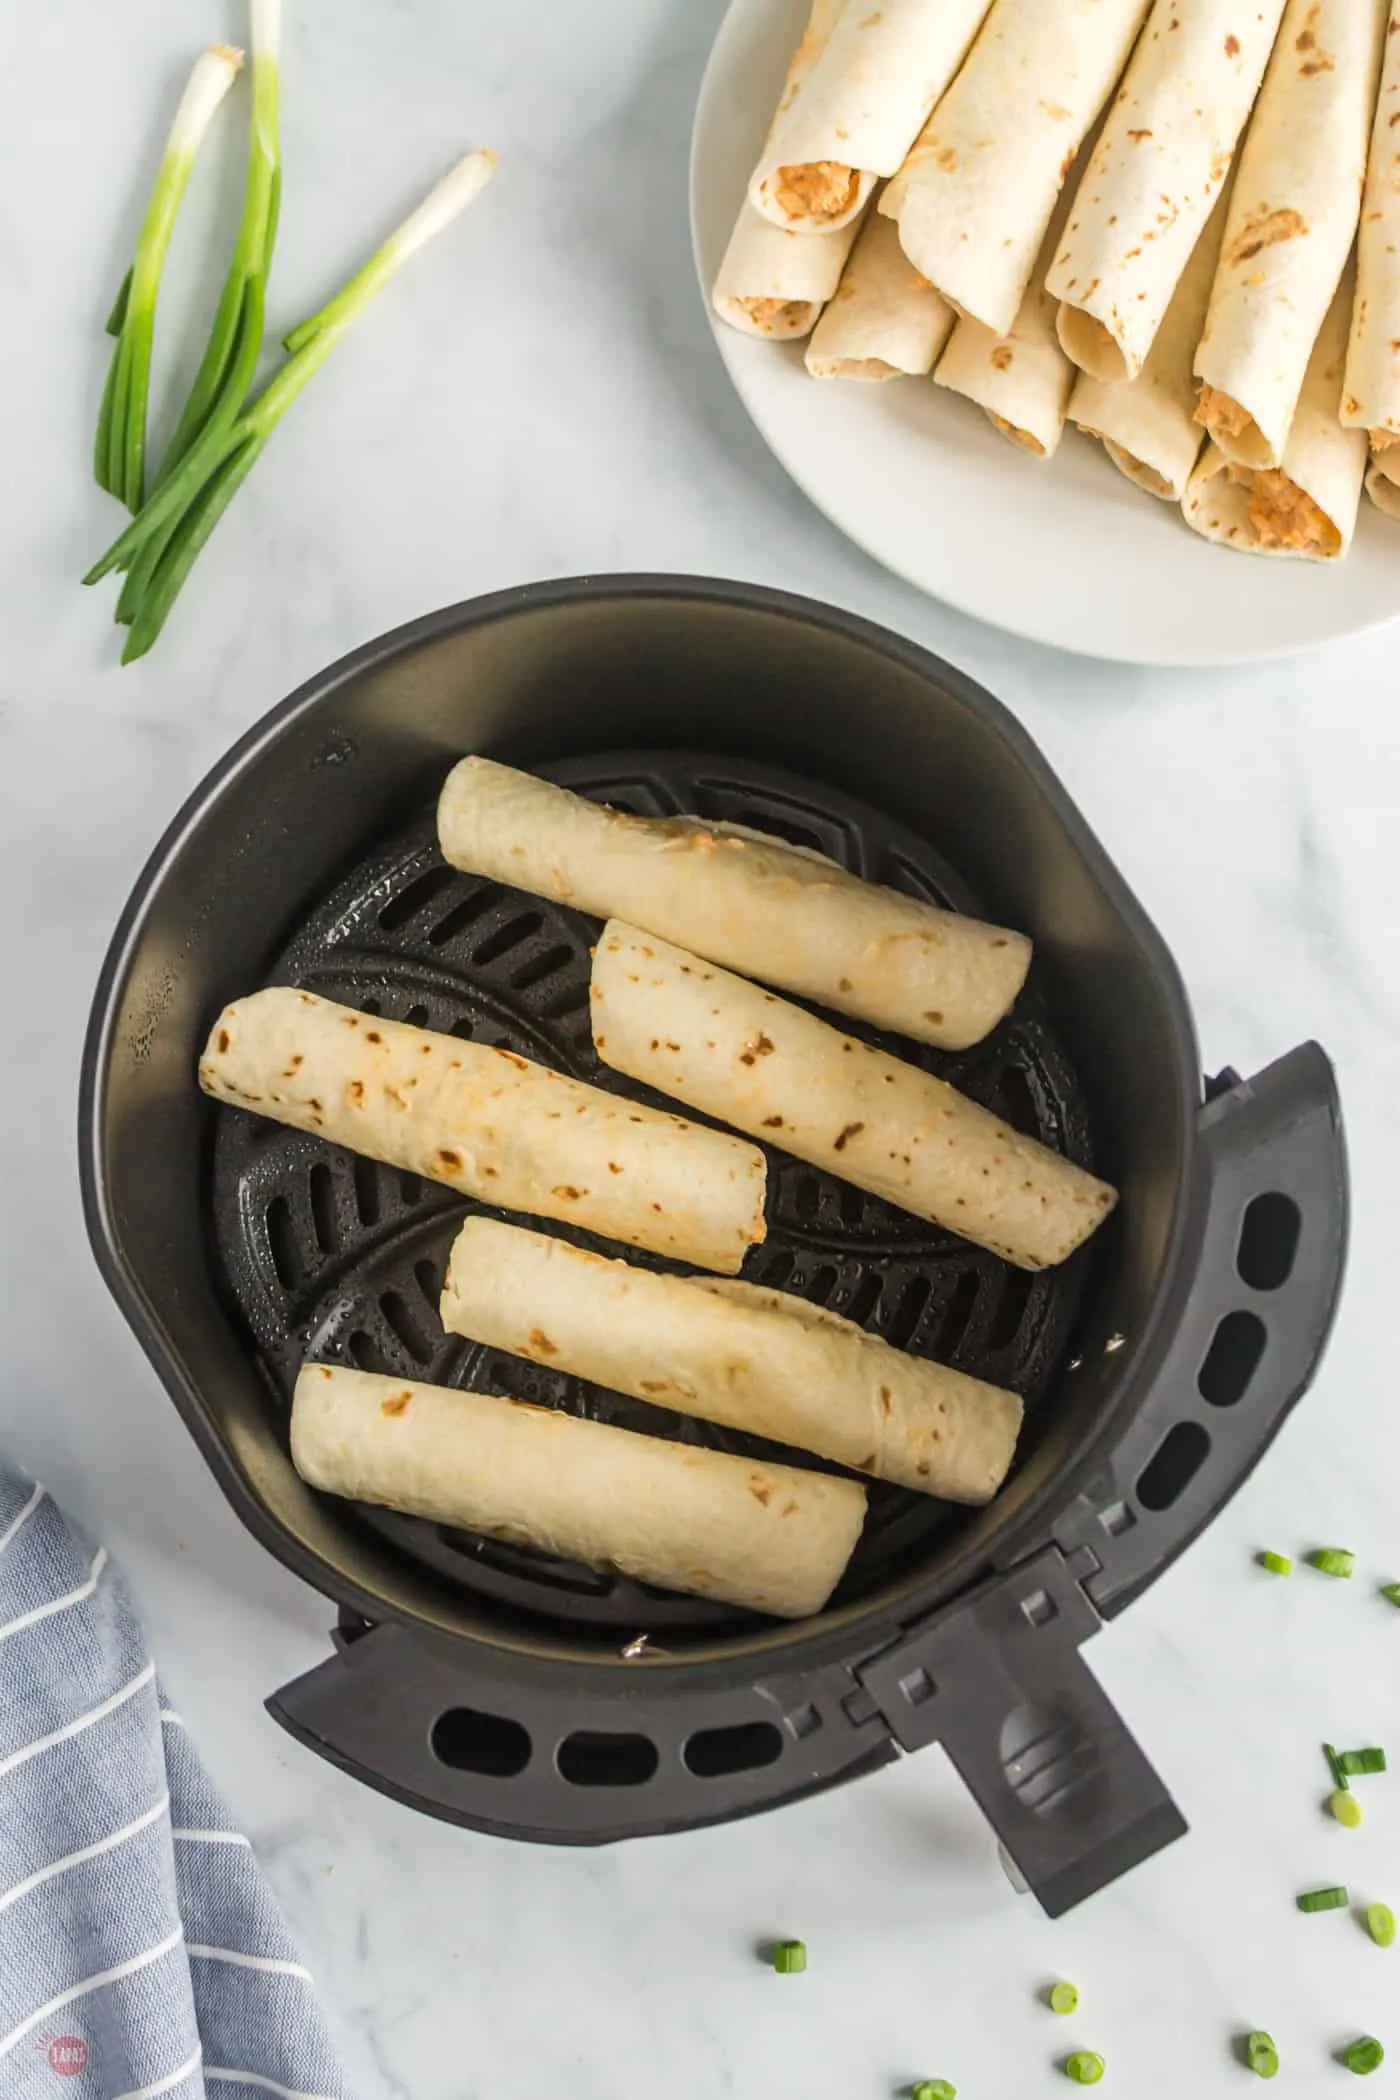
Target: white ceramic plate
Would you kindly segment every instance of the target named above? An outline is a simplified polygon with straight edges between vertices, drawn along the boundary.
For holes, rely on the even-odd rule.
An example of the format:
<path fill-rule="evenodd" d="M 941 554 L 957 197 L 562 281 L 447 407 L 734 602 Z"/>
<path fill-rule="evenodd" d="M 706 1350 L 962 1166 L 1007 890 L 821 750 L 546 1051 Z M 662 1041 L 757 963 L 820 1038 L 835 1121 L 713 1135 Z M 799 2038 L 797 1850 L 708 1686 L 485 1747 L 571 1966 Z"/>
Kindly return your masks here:
<path fill-rule="evenodd" d="M 918 378 L 874 385 L 810 380 L 802 367 L 802 344 L 774 346 L 713 323 L 721 354 L 750 417 L 793 479 L 836 525 L 882 564 L 941 600 L 1010 631 L 1052 645 L 1118 660 L 1171 666 L 1255 660 L 1339 638 L 1400 615 L 1400 525 L 1382 519 L 1367 501 L 1350 558 L 1335 567 L 1243 556 L 1201 542 L 1172 507 L 1137 492 L 1087 439 L 1070 430 L 1052 462 L 1034 462 L 1013 449 L 973 405 Z M 808 0 L 731 0 L 702 85 L 692 142 L 691 203 L 694 247 L 706 301 L 807 11 Z"/>

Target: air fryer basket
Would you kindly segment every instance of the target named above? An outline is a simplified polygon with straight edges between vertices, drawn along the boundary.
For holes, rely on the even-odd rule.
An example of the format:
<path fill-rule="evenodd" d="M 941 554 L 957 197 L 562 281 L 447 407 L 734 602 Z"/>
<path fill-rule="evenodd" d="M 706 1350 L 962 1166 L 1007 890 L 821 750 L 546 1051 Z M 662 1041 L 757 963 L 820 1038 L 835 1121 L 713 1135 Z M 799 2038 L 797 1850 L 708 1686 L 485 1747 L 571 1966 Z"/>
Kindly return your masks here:
<path fill-rule="evenodd" d="M 1181 1832 L 1180 1817 L 1078 1654 L 1083 1641 L 1166 1566 L 1247 1474 L 1317 1366 L 1341 1281 L 1346 1213 L 1344 1158 L 1330 1066 L 1308 1045 L 1249 1083 L 1227 1073 L 1203 1096 L 1189 1011 L 1169 955 L 1029 740 L 987 696 L 934 659 L 858 621 L 771 593 L 671 578 L 544 586 L 456 608 L 371 646 L 293 697 L 215 769 L 156 852 L 119 927 L 97 996 L 85 1069 L 82 1162 L 90 1228 L 106 1277 L 236 1507 L 273 1552 L 341 1605 L 336 1655 L 270 1701 L 277 1718 L 322 1753 L 416 1806 L 510 1834 L 582 1842 L 710 1822 L 793 1798 L 942 1739 L 1042 1903 L 1057 1913 Z M 1029 993 L 991 1041 L 955 1059 L 897 1044 L 1073 1157 L 1092 1161 L 1124 1190 L 1119 1215 L 1076 1262 L 1033 1279 L 775 1154 L 769 1237 L 745 1271 L 850 1312 L 895 1342 L 1018 1386 L 1030 1405 L 1022 1458 L 1002 1498 L 980 1515 L 881 1489 L 849 1577 L 821 1620 L 784 1628 L 410 1520 L 314 1497 L 286 1457 L 286 1398 L 303 1353 L 519 1393 L 671 1434 L 727 1438 L 442 1337 L 435 1298 L 463 1200 L 199 1098 L 192 1071 L 208 1022 L 224 1000 L 272 979 L 504 1045 L 596 1079 L 585 1008 L 590 921 L 446 869 L 434 850 L 430 804 L 447 766 L 468 748 L 515 760 L 639 811 L 691 808 L 783 831 L 878 879 L 1027 927 L 1038 947 Z"/>

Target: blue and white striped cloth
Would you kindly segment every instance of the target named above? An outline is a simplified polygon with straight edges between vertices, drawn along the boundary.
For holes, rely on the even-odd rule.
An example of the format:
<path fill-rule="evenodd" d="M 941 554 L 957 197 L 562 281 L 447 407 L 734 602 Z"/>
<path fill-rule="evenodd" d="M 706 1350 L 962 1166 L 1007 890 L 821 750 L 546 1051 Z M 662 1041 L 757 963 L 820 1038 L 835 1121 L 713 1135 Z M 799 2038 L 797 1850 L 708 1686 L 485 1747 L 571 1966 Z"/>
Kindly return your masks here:
<path fill-rule="evenodd" d="M 130 1600 L 112 1565 L 68 1524 L 42 1488 L 0 1465 L 0 2096 L 16 2100 L 351 2100 L 310 1983 L 245 1837 L 232 1826 L 176 1714 L 164 1701 Z"/>

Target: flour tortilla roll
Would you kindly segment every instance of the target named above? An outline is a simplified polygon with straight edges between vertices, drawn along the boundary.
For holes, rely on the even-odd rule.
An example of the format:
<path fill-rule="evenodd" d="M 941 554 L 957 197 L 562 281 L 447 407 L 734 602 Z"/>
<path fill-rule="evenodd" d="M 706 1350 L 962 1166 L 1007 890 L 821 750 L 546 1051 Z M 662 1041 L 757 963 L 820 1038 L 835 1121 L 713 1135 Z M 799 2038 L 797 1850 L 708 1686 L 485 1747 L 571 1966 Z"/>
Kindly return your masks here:
<path fill-rule="evenodd" d="M 927 375 L 953 327 L 954 313 L 904 256 L 894 224 L 872 212 L 866 220 L 833 299 L 820 318 L 805 354 L 806 368 L 811 377 L 882 381 L 904 374 Z M 810 243 L 833 236 L 778 236 Z"/>
<path fill-rule="evenodd" d="M 1349 256 L 1357 229 L 1388 0 L 1290 0 L 1240 159 L 1220 260 L 1194 371 L 1203 384 L 1199 418 L 1225 458 L 1248 468 L 1280 468 L 1312 352 Z"/>
<path fill-rule="evenodd" d="M 1400 453 L 1393 455 L 1388 448 L 1373 461 L 1366 478 L 1366 489 L 1374 505 L 1386 516 L 1400 521 Z"/>
<path fill-rule="evenodd" d="M 1181 503 L 1205 435 L 1196 417 L 1197 393 L 1192 366 L 1216 269 L 1225 222 L 1226 196 L 1220 196 L 1174 294 L 1141 371 L 1131 380 L 1105 381 L 1080 371 L 1069 404 L 1069 420 L 1100 441 L 1113 464 L 1139 487 L 1164 500 Z"/>
<path fill-rule="evenodd" d="M 965 64 L 879 203 L 880 212 L 898 221 L 901 243 L 914 265 L 959 311 L 1003 338 L 1015 323 L 1062 188 L 1087 134 L 1114 87 L 1146 11 L 1146 0 L 997 0 Z"/>
<path fill-rule="evenodd" d="M 748 1247 L 763 1239 L 766 1166 L 757 1148 L 570 1079 L 508 1052 L 361 1013 L 294 988 L 261 991 L 226 1008 L 213 1028 L 198 1073 L 205 1092 L 497 1206 L 570 1222 L 593 1232 L 724 1272 L 738 1271 Z"/>
<path fill-rule="evenodd" d="M 1046 278 L 1059 307 L 1060 341 L 1076 366 L 1104 382 L 1137 378 L 1168 313 L 1177 286 L 1195 255 L 1255 100 L 1278 29 L 1285 0 L 1156 0 L 1074 199 L 1070 219 Z"/>
<path fill-rule="evenodd" d="M 967 316 L 958 321 L 933 377 L 938 385 L 963 395 L 978 405 L 1001 434 L 1035 458 L 1051 458 L 1059 446 L 1074 380 L 1074 369 L 1060 346 L 1056 330 L 1057 304 L 1043 288 L 1043 265 L 1054 245 L 1049 235 L 1032 283 L 1027 290 L 1010 331 L 1004 337 Z"/>
<path fill-rule="evenodd" d="M 948 1048 L 963 1048 L 985 1037 L 1010 1009 L 1026 976 L 1032 947 L 1022 936 L 863 882 L 822 857 L 752 831 L 708 824 L 697 818 L 641 819 L 614 812 L 525 773 L 473 756 L 453 768 L 439 802 L 440 849 L 452 864 L 604 918 L 621 917 L 725 965 L 881 1026 Z"/>
<path fill-rule="evenodd" d="M 605 1063 L 1031 1270 L 1062 1262 L 1100 1224 L 1115 1202 L 1114 1191 L 1085 1171 L 1011 1129 L 947 1084 L 850 1037 L 799 1008 L 631 927 L 610 921 L 594 953 L 592 1019 L 595 1046 Z"/>
<path fill-rule="evenodd" d="M 836 292 L 857 230 L 857 221 L 831 234 L 801 235 L 783 231 L 758 214 L 746 200 L 717 275 L 712 296 L 714 309 L 721 319 L 739 331 L 773 341 L 796 340 L 809 334 L 823 309 Z"/>
<path fill-rule="evenodd" d="M 1338 289 L 1310 361 L 1280 469 L 1250 469 L 1231 464 L 1214 444 L 1208 447 L 1189 484 L 1184 508 L 1187 522 L 1204 536 L 1242 551 L 1322 561 L 1341 560 L 1352 540 L 1366 470 L 1367 446 L 1365 431 L 1344 429 L 1339 414 L 1353 284 L 1349 271 Z"/>
<path fill-rule="evenodd" d="M 880 176 L 893 174 L 965 55 L 990 3 L 986 0 L 847 0 L 810 66 L 805 67 L 795 91 L 786 92 L 748 189 L 754 207 L 777 226 L 814 233 L 847 224 L 862 210 Z"/>
<path fill-rule="evenodd" d="M 1374 500 L 1377 484 L 1391 492 L 1387 501 L 1400 504 L 1400 20 L 1397 8 L 1385 41 L 1380 91 L 1373 129 L 1357 242 L 1357 291 L 1343 393 L 1342 422 L 1368 431 L 1378 461 L 1367 481 Z M 1387 472 L 1387 455 L 1394 453 L 1395 467 Z"/>
<path fill-rule="evenodd" d="M 854 216 L 846 226 L 829 233 L 800 236 L 774 224 L 757 211 L 746 196 L 711 293 L 714 310 L 727 324 L 743 332 L 772 340 L 795 340 L 809 334 L 822 308 L 836 291 L 859 221 Z M 803 40 L 793 58 L 784 88 L 784 106 L 799 89 L 841 12 L 842 0 L 815 0 Z"/>
<path fill-rule="evenodd" d="M 395 1379 L 337 1366 L 310 1364 L 300 1372 L 294 1395 L 291 1436 L 293 1462 L 303 1479 L 317 1489 L 540 1550 L 653 1585 L 783 1617 L 798 1618 L 819 1613 L 844 1571 L 864 1524 L 866 1491 L 854 1481 L 681 1445 L 508 1399 Z"/>
<path fill-rule="evenodd" d="M 454 1245 L 440 1308 L 446 1330 L 640 1399 L 818 1455 L 906 1488 L 976 1505 L 989 1501 L 1007 1476 L 1020 1426 L 1023 1406 L 1015 1394 L 895 1349 L 853 1325 L 780 1293 L 713 1294 L 695 1281 L 661 1275 L 587 1253 L 560 1241 L 483 1218 L 469 1219 Z"/>

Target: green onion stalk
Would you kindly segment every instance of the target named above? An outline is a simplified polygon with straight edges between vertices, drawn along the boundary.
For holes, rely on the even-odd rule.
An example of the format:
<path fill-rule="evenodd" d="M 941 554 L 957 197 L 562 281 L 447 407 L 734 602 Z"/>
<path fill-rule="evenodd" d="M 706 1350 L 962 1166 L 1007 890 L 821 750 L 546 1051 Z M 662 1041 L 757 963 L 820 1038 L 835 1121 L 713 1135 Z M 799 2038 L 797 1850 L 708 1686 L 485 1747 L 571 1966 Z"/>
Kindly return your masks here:
<path fill-rule="evenodd" d="M 83 580 L 90 585 L 115 570 L 142 568 L 142 587 L 121 661 L 128 664 L 146 653 L 157 639 L 190 569 L 288 407 L 353 324 L 363 308 L 415 252 L 446 227 L 477 197 L 495 171 L 496 155 L 483 149 L 462 160 L 331 301 L 288 335 L 289 355 L 258 395 L 230 420 L 223 412 L 208 419 L 183 458 L 153 492 L 146 505 Z M 157 540 L 158 552 L 145 563 L 142 558 Z"/>
<path fill-rule="evenodd" d="M 94 452 L 94 471 L 98 485 L 138 512 L 145 496 L 147 418 L 156 306 L 165 256 L 192 168 L 213 118 L 243 64 L 243 52 L 221 44 L 204 50 L 194 65 L 169 133 L 135 251 L 106 328 L 116 340 L 103 393 Z"/>
<path fill-rule="evenodd" d="M 157 489 L 168 480 L 208 427 L 230 428 L 242 410 L 254 380 L 263 342 L 266 289 L 276 237 L 281 188 L 279 125 L 281 0 L 251 0 L 252 100 L 244 205 L 235 245 L 204 355 L 154 484 Z M 118 623 L 131 626 L 175 525 L 173 520 L 164 535 L 153 532 L 130 568 L 115 610 Z"/>

